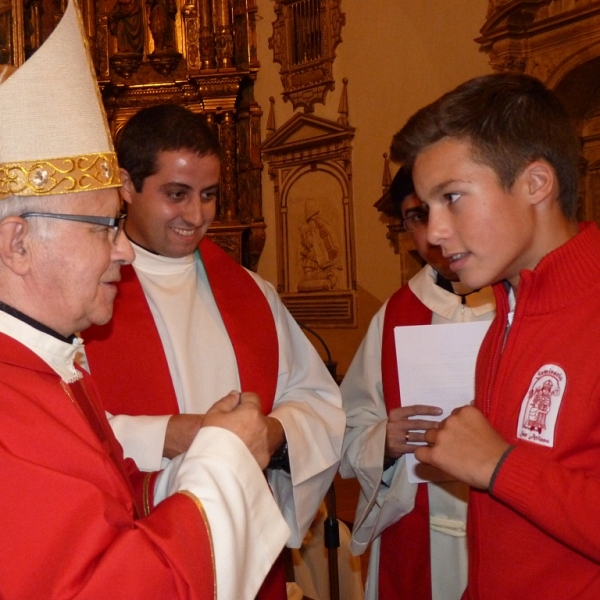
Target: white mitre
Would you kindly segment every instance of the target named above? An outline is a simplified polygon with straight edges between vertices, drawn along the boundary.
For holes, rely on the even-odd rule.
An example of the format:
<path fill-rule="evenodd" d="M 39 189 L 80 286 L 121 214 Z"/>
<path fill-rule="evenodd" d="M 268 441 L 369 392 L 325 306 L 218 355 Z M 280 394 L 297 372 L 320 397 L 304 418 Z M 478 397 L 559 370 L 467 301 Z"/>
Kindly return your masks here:
<path fill-rule="evenodd" d="M 121 182 L 116 157 L 95 76 L 80 13 L 75 0 L 70 0 L 64 15 L 54 31 L 32 57 L 5 79 L 0 79 L 0 200 L 10 196 L 38 196 L 95 190 L 120 186 Z"/>

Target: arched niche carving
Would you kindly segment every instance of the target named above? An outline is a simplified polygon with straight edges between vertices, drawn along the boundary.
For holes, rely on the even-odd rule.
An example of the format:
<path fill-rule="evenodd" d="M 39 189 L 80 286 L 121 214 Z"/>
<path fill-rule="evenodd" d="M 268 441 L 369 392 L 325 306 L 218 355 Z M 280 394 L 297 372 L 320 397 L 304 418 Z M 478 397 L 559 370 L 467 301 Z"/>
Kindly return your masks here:
<path fill-rule="evenodd" d="M 274 185 L 277 219 L 277 243 L 278 291 L 289 310 L 300 322 L 320 327 L 356 327 L 356 268 L 353 221 L 351 151 L 355 128 L 311 115 L 298 113 L 266 140 L 261 148 L 269 166 L 269 173 Z"/>

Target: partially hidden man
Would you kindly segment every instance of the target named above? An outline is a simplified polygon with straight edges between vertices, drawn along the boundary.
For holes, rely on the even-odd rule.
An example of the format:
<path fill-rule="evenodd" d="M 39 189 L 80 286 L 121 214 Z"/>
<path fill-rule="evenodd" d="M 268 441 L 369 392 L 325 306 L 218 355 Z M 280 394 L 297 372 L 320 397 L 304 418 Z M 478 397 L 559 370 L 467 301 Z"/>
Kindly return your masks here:
<path fill-rule="evenodd" d="M 123 180 L 122 194 L 127 206 L 126 232 L 137 254 L 133 265 L 124 267 L 112 323 L 93 330 L 89 347 L 90 368 L 98 383 L 114 430 L 125 450 L 142 468 L 155 469 L 185 450 L 203 424 L 204 415 L 214 401 L 233 389 L 258 393 L 268 425 L 271 460 L 266 476 L 290 529 L 289 547 L 299 547 L 338 467 L 345 424 L 339 391 L 312 345 L 286 310 L 272 286 L 238 264 L 205 236 L 216 212 L 220 173 L 220 151 L 218 141 L 203 117 L 180 106 L 167 104 L 142 109 L 125 124 L 116 141 Z M 286 599 L 285 573 L 280 560 L 260 590 L 259 599 Z M 243 597 L 244 582 L 239 581 L 231 598 Z M 122 382 L 114 379 L 115 369 L 124 374 Z M 229 562 L 228 557 L 216 555 L 216 561 Z"/>
<path fill-rule="evenodd" d="M 228 553 L 227 577 L 246 582 L 248 595 L 254 594 L 290 534 L 261 472 L 269 460 L 266 423 L 255 395 L 231 392 L 207 410 L 202 427 L 185 456 L 162 473 L 141 473 L 130 458 L 126 460 L 104 414 L 95 384 L 87 372 L 85 344 L 75 333 L 110 320 L 121 265 L 129 264 L 135 256 L 121 226 L 119 211 L 119 171 L 99 97 L 76 3 L 71 2 L 54 32 L 30 60 L 7 77 L 8 68 L 0 79 L 0 392 L 0 458 L 2 533 L 0 552 L 0 597 L 7 600 L 71 598 L 101 600 L 109 598 L 214 599 L 218 591 L 213 555 Z M 110 376 L 118 382 L 126 376 L 117 368 Z"/>

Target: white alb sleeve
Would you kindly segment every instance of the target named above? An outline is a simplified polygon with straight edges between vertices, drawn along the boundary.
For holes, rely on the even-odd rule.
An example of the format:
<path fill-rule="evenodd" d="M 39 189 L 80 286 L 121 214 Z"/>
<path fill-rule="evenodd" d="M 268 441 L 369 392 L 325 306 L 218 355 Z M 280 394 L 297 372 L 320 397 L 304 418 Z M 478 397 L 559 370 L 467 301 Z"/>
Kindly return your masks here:
<path fill-rule="evenodd" d="M 200 430 L 188 451 L 172 460 L 157 480 L 155 491 L 155 503 L 179 491 L 188 491 L 195 495 L 204 507 L 210 529 L 215 559 L 217 594 L 218 599 L 253 600 L 266 575 L 282 549 L 289 535 L 289 529 L 280 513 L 264 475 L 259 466 L 240 438 L 228 430 L 218 427 L 205 427 Z"/>

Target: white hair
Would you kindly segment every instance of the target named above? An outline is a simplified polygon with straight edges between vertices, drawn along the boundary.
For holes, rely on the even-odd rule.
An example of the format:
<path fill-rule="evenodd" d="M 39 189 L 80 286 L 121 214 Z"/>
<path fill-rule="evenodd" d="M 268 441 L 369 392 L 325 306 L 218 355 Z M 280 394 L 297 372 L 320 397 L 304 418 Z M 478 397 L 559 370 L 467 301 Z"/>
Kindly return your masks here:
<path fill-rule="evenodd" d="M 0 201 L 0 222 L 6 218 L 17 216 L 30 212 L 61 212 L 60 207 L 64 203 L 65 195 L 50 195 L 46 196 L 10 196 L 5 199 Z M 42 218 L 32 218 L 28 221 L 31 232 L 37 237 L 43 239 L 50 239 L 53 234 L 56 219 Z"/>

